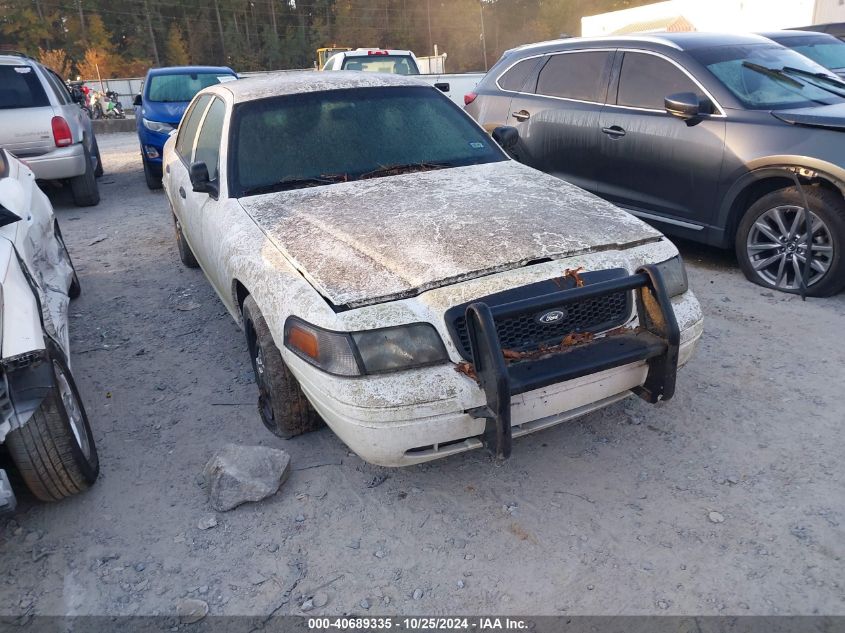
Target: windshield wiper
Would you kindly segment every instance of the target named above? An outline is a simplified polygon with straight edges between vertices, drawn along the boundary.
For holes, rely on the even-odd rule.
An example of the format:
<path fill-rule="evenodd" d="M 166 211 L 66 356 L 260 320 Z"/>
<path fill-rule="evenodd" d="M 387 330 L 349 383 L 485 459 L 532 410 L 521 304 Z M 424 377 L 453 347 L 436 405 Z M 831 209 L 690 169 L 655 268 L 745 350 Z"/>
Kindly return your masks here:
<path fill-rule="evenodd" d="M 246 196 L 274 192 L 332 184 L 349 180 L 347 174 L 329 174 L 316 177 L 294 178 L 288 177 L 275 182 L 248 188 L 243 191 L 242 195 Z"/>
<path fill-rule="evenodd" d="M 845 97 L 845 82 L 826 73 L 816 73 L 792 67 L 787 67 L 782 68 L 782 72 L 789 74 L 794 74 L 808 79 L 808 82 L 821 89 L 836 95 Z M 832 88 L 822 85 L 810 80 L 815 79 L 821 80 L 840 88 L 840 90 L 836 90 Z"/>
<path fill-rule="evenodd" d="M 421 171 L 431 171 L 456 166 L 456 163 L 446 162 L 424 162 L 418 163 L 399 164 L 382 166 L 377 169 L 361 174 L 358 179 L 366 179 L 384 176 L 396 175 L 406 173 Z"/>
<path fill-rule="evenodd" d="M 795 87 L 799 88 L 803 88 L 804 84 L 790 77 L 782 70 L 771 68 L 748 61 L 743 61 L 742 66 L 749 69 Z"/>

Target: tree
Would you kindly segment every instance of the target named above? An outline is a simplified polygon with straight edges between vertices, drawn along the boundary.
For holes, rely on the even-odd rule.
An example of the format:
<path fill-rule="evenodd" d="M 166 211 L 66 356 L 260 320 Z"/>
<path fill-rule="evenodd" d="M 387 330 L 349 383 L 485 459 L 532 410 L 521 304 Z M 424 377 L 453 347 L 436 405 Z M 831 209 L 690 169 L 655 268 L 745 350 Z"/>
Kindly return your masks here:
<path fill-rule="evenodd" d="M 111 68 L 110 59 L 107 53 L 99 49 L 90 48 L 85 51 L 82 61 L 77 63 L 78 74 L 85 80 L 93 80 L 99 77 L 103 78 L 107 78 L 111 76 Z"/>
<path fill-rule="evenodd" d="M 190 57 L 184 35 L 181 28 L 176 23 L 172 23 L 169 29 L 167 39 L 165 45 L 165 57 L 168 64 L 176 66 L 188 65 L 190 62 Z"/>
<path fill-rule="evenodd" d="M 41 63 L 55 72 L 61 77 L 65 79 L 70 78 L 72 67 L 71 61 L 65 51 L 61 49 L 46 50 L 39 47 L 38 54 L 38 59 Z"/>

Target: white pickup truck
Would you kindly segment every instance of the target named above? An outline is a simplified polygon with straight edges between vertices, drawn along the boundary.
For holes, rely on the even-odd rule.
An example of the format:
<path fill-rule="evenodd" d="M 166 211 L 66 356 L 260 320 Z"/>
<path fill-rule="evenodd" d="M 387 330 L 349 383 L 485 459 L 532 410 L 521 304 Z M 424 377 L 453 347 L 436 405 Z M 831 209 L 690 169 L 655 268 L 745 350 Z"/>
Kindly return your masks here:
<path fill-rule="evenodd" d="M 322 71 L 355 70 L 365 72 L 376 72 L 392 74 L 413 75 L 439 89 L 454 102 L 463 108 L 465 104 L 464 96 L 472 92 L 486 73 L 428 74 L 420 74 L 420 64 L 412 51 L 406 50 L 367 48 L 359 48 L 355 50 L 338 52 L 327 60 Z"/>

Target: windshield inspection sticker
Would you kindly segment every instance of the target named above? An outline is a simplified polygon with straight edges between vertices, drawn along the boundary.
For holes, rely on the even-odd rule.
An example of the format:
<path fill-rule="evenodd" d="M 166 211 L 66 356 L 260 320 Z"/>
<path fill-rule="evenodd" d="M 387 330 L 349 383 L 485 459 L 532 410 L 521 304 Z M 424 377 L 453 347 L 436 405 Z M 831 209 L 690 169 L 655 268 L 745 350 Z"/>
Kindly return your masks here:
<path fill-rule="evenodd" d="M 477 142 L 470 142 L 469 145 L 474 149 L 483 149 L 484 147 L 484 143 L 476 141 Z"/>
<path fill-rule="evenodd" d="M 18 66 L 14 68 L 17 73 L 26 74 L 31 72 L 31 68 L 26 66 Z"/>
<path fill-rule="evenodd" d="M 224 76 L 218 76 L 217 78 L 219 82 L 220 83 L 224 83 L 230 81 L 236 80 L 238 78 L 230 75 L 226 75 Z"/>

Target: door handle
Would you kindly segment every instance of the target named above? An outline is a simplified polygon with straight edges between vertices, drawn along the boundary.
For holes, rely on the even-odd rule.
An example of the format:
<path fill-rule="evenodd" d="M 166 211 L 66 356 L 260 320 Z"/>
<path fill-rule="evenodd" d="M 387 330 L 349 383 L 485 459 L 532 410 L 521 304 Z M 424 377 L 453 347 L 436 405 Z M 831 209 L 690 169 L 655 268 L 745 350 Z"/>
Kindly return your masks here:
<path fill-rule="evenodd" d="M 186 193 L 183 187 L 181 185 L 179 188 L 179 193 L 181 198 L 185 199 L 186 197 Z"/>
<path fill-rule="evenodd" d="M 531 116 L 529 112 L 523 109 L 517 112 L 512 113 L 512 116 L 519 121 L 523 121 L 528 120 Z"/>
<path fill-rule="evenodd" d="M 602 132 L 612 138 L 619 138 L 624 137 L 626 133 L 624 129 L 619 126 L 615 125 L 608 127 L 603 127 Z"/>

